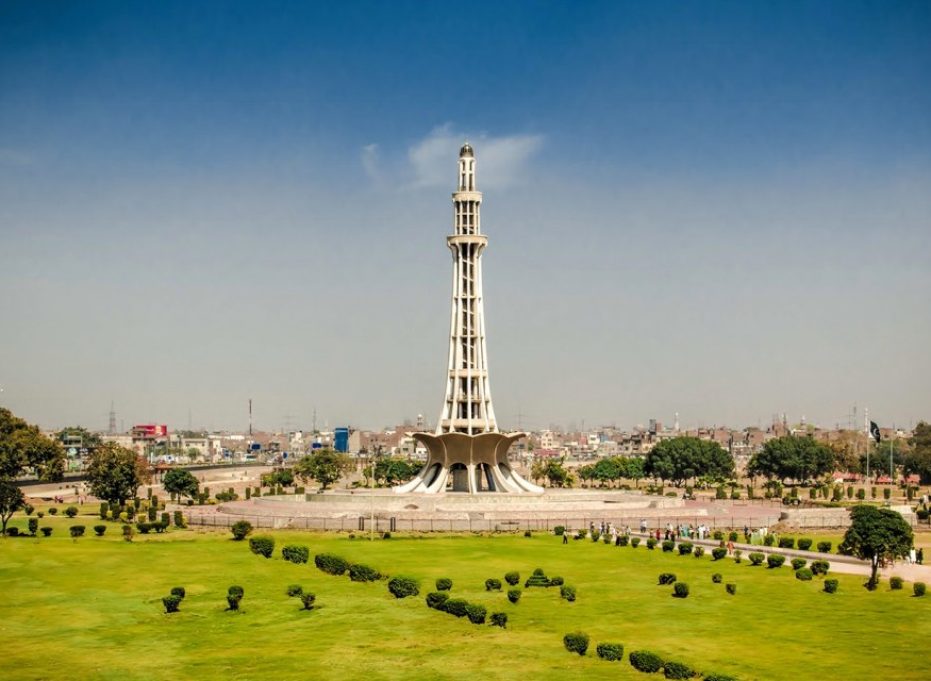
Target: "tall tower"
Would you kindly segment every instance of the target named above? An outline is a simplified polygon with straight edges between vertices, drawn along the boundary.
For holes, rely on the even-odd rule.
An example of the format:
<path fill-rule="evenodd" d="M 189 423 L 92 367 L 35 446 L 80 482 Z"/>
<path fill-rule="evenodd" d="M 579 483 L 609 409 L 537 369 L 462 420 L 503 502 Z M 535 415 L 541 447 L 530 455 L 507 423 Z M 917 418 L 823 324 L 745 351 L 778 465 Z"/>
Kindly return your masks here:
<path fill-rule="evenodd" d="M 446 238 L 453 260 L 452 298 L 445 398 L 435 433 L 418 432 L 411 435 L 427 447 L 429 454 L 426 465 L 414 479 L 394 490 L 399 493 L 417 492 L 431 494 L 449 491 L 471 493 L 543 493 L 541 488 L 525 480 L 510 468 L 507 456 L 511 444 L 525 436 L 522 432 L 503 434 L 498 432 L 489 385 L 484 317 L 481 257 L 488 239 L 481 231 L 480 210 L 483 195 L 476 188 L 476 162 L 473 149 L 467 142 L 460 150 L 458 162 L 458 186 L 452 197 L 454 212 L 454 233 Z"/>
<path fill-rule="evenodd" d="M 461 149 L 458 164 L 458 190 L 452 194 L 454 210 L 454 233 L 446 238 L 453 260 L 453 281 L 446 394 L 436 433 L 460 432 L 471 435 L 484 432 L 497 432 L 488 378 L 483 302 L 481 256 L 487 244 L 487 237 L 481 233 L 480 209 L 483 195 L 476 188 L 474 151 L 467 142 Z"/>

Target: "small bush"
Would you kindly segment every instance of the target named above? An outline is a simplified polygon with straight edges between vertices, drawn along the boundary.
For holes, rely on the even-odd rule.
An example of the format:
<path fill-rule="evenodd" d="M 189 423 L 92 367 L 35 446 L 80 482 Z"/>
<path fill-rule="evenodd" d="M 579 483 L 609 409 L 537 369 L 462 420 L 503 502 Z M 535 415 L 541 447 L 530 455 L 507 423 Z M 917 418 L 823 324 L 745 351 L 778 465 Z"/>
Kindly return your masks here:
<path fill-rule="evenodd" d="M 51 507 L 50 509 L 49 507 L 48 513 L 53 516 L 57 514 L 59 512 L 58 511 L 57 507 Z"/>
<path fill-rule="evenodd" d="M 716 573 L 712 574 L 712 582 L 715 583 L 722 583 L 723 579 L 723 576 L 719 573 Z"/>
<path fill-rule="evenodd" d="M 735 595 L 736 593 L 737 587 L 735 583 L 727 583 L 725 589 L 726 587 L 726 592 L 730 595 Z"/>
<path fill-rule="evenodd" d="M 661 670 L 664 665 L 663 659 L 658 655 L 649 651 L 632 651 L 629 656 L 629 661 L 632 667 L 639 671 L 646 673 L 655 673 Z"/>
<path fill-rule="evenodd" d="M 728 675 L 715 673 L 706 673 L 704 677 L 704 681 L 737 681 L 736 677 Z"/>
<path fill-rule="evenodd" d="M 926 584 L 923 582 L 915 582 L 913 585 L 913 593 L 915 597 L 923 597 L 926 592 Z"/>
<path fill-rule="evenodd" d="M 315 593 L 306 592 L 301 594 L 300 599 L 304 610 L 310 610 L 314 607 L 316 598 Z"/>
<path fill-rule="evenodd" d="M 184 587 L 176 586 L 171 589 L 170 594 L 177 596 L 182 600 L 185 598 L 186 594 Z"/>
<path fill-rule="evenodd" d="M 410 577 L 398 576 L 391 579 L 388 583 L 388 590 L 398 599 L 419 595 L 419 585 L 418 581 Z"/>
<path fill-rule="evenodd" d="M 818 552 L 823 553 L 830 553 L 832 548 L 832 542 L 828 541 L 822 541 L 817 544 L 817 548 Z"/>
<path fill-rule="evenodd" d="M 592 542 L 597 542 L 599 539 L 601 535 L 600 531 L 596 530 L 595 530 L 591 532 L 591 538 Z"/>
<path fill-rule="evenodd" d="M 675 546 L 675 542 L 671 540 L 664 540 L 661 545 L 662 551 L 665 552 L 673 552 Z"/>
<path fill-rule="evenodd" d="M 808 551 L 812 545 L 813 540 L 808 538 L 799 538 L 797 542 L 797 546 L 799 550 L 803 550 Z"/>
<path fill-rule="evenodd" d="M 795 558 L 791 560 L 791 564 L 794 570 L 798 570 L 806 566 L 807 560 L 800 558 Z"/>
<path fill-rule="evenodd" d="M 503 612 L 496 612 L 491 614 L 490 619 L 490 624 L 493 626 L 497 626 L 502 628 L 506 628 L 507 623 L 508 619 L 508 615 Z"/>
<path fill-rule="evenodd" d="M 683 582 L 675 582 L 673 586 L 674 590 L 673 596 L 677 598 L 684 598 L 688 597 L 689 593 L 689 587 L 687 583 Z"/>
<path fill-rule="evenodd" d="M 240 520 L 233 524 L 230 529 L 234 540 L 241 541 L 245 539 L 253 530 L 251 523 L 245 520 Z"/>
<path fill-rule="evenodd" d="M 693 555 L 697 558 L 701 558 L 704 554 L 704 548 L 700 546 L 696 546 L 693 551 Z"/>
<path fill-rule="evenodd" d="M 344 559 L 333 554 L 317 554 L 314 559 L 316 567 L 327 574 L 336 575 L 343 575 L 349 568 L 349 563 Z"/>
<path fill-rule="evenodd" d="M 524 533 L 524 537 L 526 538 L 530 538 L 532 537 L 532 533 L 530 530 L 526 530 Z"/>
<path fill-rule="evenodd" d="M 440 610 L 445 610 L 445 604 L 449 599 L 449 593 L 437 591 L 427 594 L 426 601 L 427 606 L 433 609 Z"/>
<path fill-rule="evenodd" d="M 386 531 L 382 533 L 382 538 L 383 540 L 387 540 L 391 539 L 391 535 L 390 531 Z"/>
<path fill-rule="evenodd" d="M 729 541 L 736 542 L 738 539 L 738 533 L 735 531 L 730 531 L 728 536 L 729 540 Z"/>
<path fill-rule="evenodd" d="M 764 553 L 758 552 L 751 552 L 748 557 L 752 565 L 757 566 L 762 564 L 766 558 Z"/>
<path fill-rule="evenodd" d="M 735 563 L 739 563 L 738 564 L 742 562 L 742 551 L 736 548 L 733 552 L 734 559 Z"/>
<path fill-rule="evenodd" d="M 772 547 L 775 543 L 775 539 L 773 535 L 772 534 L 768 534 L 764 536 L 764 545 L 768 547 Z"/>
<path fill-rule="evenodd" d="M 727 556 L 727 549 L 722 547 L 714 547 L 711 552 L 713 560 L 721 560 Z"/>
<path fill-rule="evenodd" d="M 890 589 L 895 590 L 901 590 L 903 587 L 903 578 L 896 576 L 894 576 L 889 578 Z"/>
<path fill-rule="evenodd" d="M 229 586 L 226 598 L 229 610 L 238 611 L 239 609 L 239 604 L 243 597 L 244 591 L 242 586 Z"/>
<path fill-rule="evenodd" d="M 179 611 L 179 607 L 182 599 L 178 596 L 174 595 L 170 595 L 162 598 L 162 601 L 166 614 L 177 612 Z"/>
<path fill-rule="evenodd" d="M 7 528 L 6 532 L 7 536 L 14 537 L 20 536 L 19 535 L 19 528 L 15 526 L 12 526 Z"/>
<path fill-rule="evenodd" d="M 507 591 L 507 597 L 511 603 L 516 604 L 520 599 L 522 594 L 522 590 L 518 588 L 513 588 Z"/>
<path fill-rule="evenodd" d="M 563 639 L 565 648 L 570 652 L 574 652 L 581 656 L 585 654 L 588 648 L 590 638 L 587 634 L 580 632 L 572 632 L 566 634 Z"/>
<path fill-rule="evenodd" d="M 573 587 L 565 584 L 560 586 L 560 593 L 561 597 L 569 602 L 574 602 L 576 599 L 576 589 Z"/>
<path fill-rule="evenodd" d="M 815 560 L 811 563 L 810 567 L 814 575 L 825 575 L 828 573 L 830 566 L 830 562 L 823 560 Z"/>
<path fill-rule="evenodd" d="M 39 522 L 38 518 L 28 518 L 28 528 L 30 535 L 35 536 L 38 530 Z"/>
<path fill-rule="evenodd" d="M 241 586 L 235 585 L 231 585 L 233 586 L 228 587 L 228 595 L 234 595 L 240 598 L 244 595 L 244 590 Z"/>
<path fill-rule="evenodd" d="M 767 563 L 769 568 L 773 569 L 781 567 L 785 561 L 785 556 L 776 554 L 772 554 L 767 557 Z"/>
<path fill-rule="evenodd" d="M 712 535 L 713 539 L 717 540 L 718 541 L 723 541 L 724 537 L 724 533 L 719 530 L 715 530 Z"/>
<path fill-rule="evenodd" d="M 152 528 L 151 523 L 140 521 L 136 521 L 136 529 L 142 534 L 148 534 Z"/>
<path fill-rule="evenodd" d="M 630 544 L 632 548 L 637 548 L 642 540 L 638 537 L 632 537 L 630 540 Z"/>
<path fill-rule="evenodd" d="M 541 568 L 536 568 L 530 577 L 525 582 L 525 588 L 536 587 L 546 587 L 550 586 L 550 581 Z"/>
<path fill-rule="evenodd" d="M 466 616 L 466 610 L 469 604 L 466 600 L 458 598 L 449 598 L 444 605 L 444 610 L 448 613 L 460 618 Z"/>
<path fill-rule="evenodd" d="M 660 573 L 658 580 L 658 585 L 666 585 L 674 583 L 676 580 L 676 575 L 672 573 Z"/>
<path fill-rule="evenodd" d="M 553 576 L 549 581 L 549 586 L 561 586 L 565 583 L 563 577 L 559 576 Z"/>
<path fill-rule="evenodd" d="M 565 532 L 566 528 L 563 526 L 559 525 L 554 527 L 554 534 L 557 536 L 562 536 Z"/>
<path fill-rule="evenodd" d="M 486 620 L 487 611 L 484 606 L 477 604 L 469 604 L 466 608 L 466 613 L 470 622 L 474 624 L 484 624 Z"/>
<path fill-rule="evenodd" d="M 287 586 L 286 593 L 288 597 L 300 597 L 303 593 L 303 589 L 301 585 L 296 584 L 292 584 Z"/>
<path fill-rule="evenodd" d="M 681 542 L 678 546 L 679 555 L 687 555 L 691 553 L 693 549 L 693 544 L 689 542 Z"/>
<path fill-rule="evenodd" d="M 777 545 L 781 548 L 786 548 L 790 549 L 794 548 L 795 544 L 794 538 L 790 537 L 780 537 Z"/>
<path fill-rule="evenodd" d="M 53 528 L 49 527 L 41 527 L 40 530 L 44 537 L 49 537 L 52 533 Z"/>
<path fill-rule="evenodd" d="M 296 564 L 306 564 L 309 558 L 309 550 L 306 546 L 296 545 L 285 545 L 281 551 L 283 559 Z"/>
<path fill-rule="evenodd" d="M 453 583 L 451 579 L 447 578 L 438 578 L 435 583 L 437 591 L 450 591 L 452 587 Z"/>
<path fill-rule="evenodd" d="M 379 580 L 382 576 L 379 571 L 372 567 L 364 564 L 351 564 L 349 567 L 349 576 L 351 581 L 358 582 L 373 582 Z"/>
<path fill-rule="evenodd" d="M 77 538 L 83 536 L 85 531 L 85 525 L 73 525 L 69 527 L 69 531 L 72 538 Z"/>
<path fill-rule="evenodd" d="M 64 510 L 65 515 L 69 518 L 73 518 L 77 515 L 79 511 L 77 507 L 73 506 L 69 506 Z"/>
<path fill-rule="evenodd" d="M 499 591 L 502 589 L 502 585 L 501 580 L 495 578 L 490 578 L 485 580 L 485 587 L 486 591 Z"/>
<path fill-rule="evenodd" d="M 622 644 L 616 643 L 601 643 L 596 646 L 596 652 L 599 658 L 609 661 L 618 661 L 622 660 L 624 648 Z"/>
<path fill-rule="evenodd" d="M 657 543 L 657 539 L 651 537 L 647 539 L 646 545 L 648 549 L 653 550 L 654 550 Z"/>
<path fill-rule="evenodd" d="M 838 579 L 825 579 L 823 588 L 825 592 L 833 594 L 837 591 L 839 584 Z"/>
<path fill-rule="evenodd" d="M 175 510 L 173 514 L 174 525 L 179 528 L 183 528 L 187 526 L 183 515 L 183 512 L 179 510 Z"/>
<path fill-rule="evenodd" d="M 101 537 L 105 534 L 107 527 L 106 525 L 96 525 L 92 528 L 97 536 Z"/>
<path fill-rule="evenodd" d="M 795 576 L 797 580 L 804 581 L 811 581 L 813 577 L 813 571 L 809 568 L 803 567 L 795 570 Z"/>
<path fill-rule="evenodd" d="M 249 539 L 249 543 L 250 549 L 254 554 L 263 556 L 268 559 L 271 559 L 274 549 L 275 541 L 272 537 L 266 536 L 257 536 Z"/>
<path fill-rule="evenodd" d="M 696 676 L 696 672 L 683 663 L 675 662 L 666 662 L 664 666 L 664 676 L 668 679 L 689 679 Z"/>
<path fill-rule="evenodd" d="M 99 515 L 102 520 L 105 520 L 107 517 L 107 512 L 110 510 L 108 502 L 101 502 L 100 506 Z"/>
<path fill-rule="evenodd" d="M 516 586 L 520 581 L 520 575 L 518 571 L 512 571 L 505 574 L 504 578 L 507 583 L 512 586 Z"/>

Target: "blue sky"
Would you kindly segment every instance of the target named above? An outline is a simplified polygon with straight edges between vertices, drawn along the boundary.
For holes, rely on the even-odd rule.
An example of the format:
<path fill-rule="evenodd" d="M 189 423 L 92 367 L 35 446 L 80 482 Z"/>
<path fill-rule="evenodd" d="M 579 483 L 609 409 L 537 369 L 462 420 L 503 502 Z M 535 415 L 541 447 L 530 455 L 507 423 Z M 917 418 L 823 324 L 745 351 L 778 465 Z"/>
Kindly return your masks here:
<path fill-rule="evenodd" d="M 485 263 L 489 348 L 496 409 L 503 426 L 571 423 L 632 425 L 680 412 L 684 424 L 754 425 L 782 412 L 830 425 L 846 422 L 852 404 L 868 405 L 887 425 L 931 417 L 928 358 L 931 218 L 931 6 L 923 2 L 470 3 L 468 13 L 443 3 L 0 3 L 0 233 L 1 403 L 48 426 L 77 422 L 103 428 L 111 398 L 126 423 L 153 420 L 217 427 L 242 427 L 249 396 L 261 427 L 308 426 L 313 407 L 328 425 L 381 426 L 422 413 L 435 420 L 442 396 L 450 264 L 443 240 L 450 229 L 456 148 L 466 136 L 475 144 L 489 245 Z"/>

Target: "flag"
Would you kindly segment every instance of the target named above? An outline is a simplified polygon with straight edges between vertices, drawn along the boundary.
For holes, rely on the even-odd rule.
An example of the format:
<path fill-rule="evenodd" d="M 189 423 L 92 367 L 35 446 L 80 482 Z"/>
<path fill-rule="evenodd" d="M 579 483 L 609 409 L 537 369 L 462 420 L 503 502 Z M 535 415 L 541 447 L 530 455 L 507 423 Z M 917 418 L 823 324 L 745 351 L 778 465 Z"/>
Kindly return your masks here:
<path fill-rule="evenodd" d="M 880 431 L 878 425 L 874 421 L 870 421 L 870 434 L 874 439 L 877 444 L 881 441 L 881 436 Z"/>

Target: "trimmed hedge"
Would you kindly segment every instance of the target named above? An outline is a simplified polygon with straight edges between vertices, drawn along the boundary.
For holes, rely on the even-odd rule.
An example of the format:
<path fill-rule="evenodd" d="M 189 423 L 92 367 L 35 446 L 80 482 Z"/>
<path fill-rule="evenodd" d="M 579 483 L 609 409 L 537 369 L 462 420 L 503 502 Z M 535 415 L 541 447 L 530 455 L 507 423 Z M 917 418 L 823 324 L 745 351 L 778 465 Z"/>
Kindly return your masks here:
<path fill-rule="evenodd" d="M 678 551 L 679 555 L 687 555 L 692 553 L 693 548 L 693 544 L 690 542 L 682 542 L 678 544 Z"/>
<path fill-rule="evenodd" d="M 794 570 L 798 570 L 806 566 L 807 562 L 804 558 L 795 558 L 791 560 L 791 564 Z"/>
<path fill-rule="evenodd" d="M 563 642 L 566 649 L 570 652 L 574 652 L 581 656 L 585 655 L 589 644 L 589 636 L 582 632 L 572 632 L 564 635 Z"/>
<path fill-rule="evenodd" d="M 494 578 L 486 579 L 484 584 L 486 591 L 501 591 L 502 587 L 501 579 Z"/>
<path fill-rule="evenodd" d="M 822 541 L 817 544 L 817 551 L 821 553 L 830 553 L 832 548 L 832 542 L 828 541 Z"/>
<path fill-rule="evenodd" d="M 419 595 L 419 582 L 414 578 L 402 576 L 398 576 L 391 579 L 388 583 L 388 590 L 398 599 Z"/>
<path fill-rule="evenodd" d="M 661 545 L 662 551 L 665 552 L 673 552 L 675 546 L 675 542 L 671 540 L 664 540 Z"/>
<path fill-rule="evenodd" d="M 69 527 L 69 531 L 72 538 L 77 538 L 83 536 L 85 531 L 85 525 L 73 525 Z"/>
<path fill-rule="evenodd" d="M 177 612 L 179 611 L 179 607 L 182 599 L 178 596 L 174 595 L 170 595 L 162 598 L 162 601 L 166 614 Z"/>
<path fill-rule="evenodd" d="M 560 593 L 561 597 L 569 602 L 574 602 L 576 599 L 576 590 L 574 587 L 567 585 L 560 585 Z"/>
<path fill-rule="evenodd" d="M 522 590 L 518 588 L 515 588 L 508 590 L 507 595 L 508 600 L 515 605 L 520 599 L 522 594 Z"/>
<path fill-rule="evenodd" d="M 452 579 L 447 578 L 438 578 L 435 583 L 437 591 L 450 591 L 453 585 Z"/>
<path fill-rule="evenodd" d="M 541 568 L 536 568 L 530 577 L 525 582 L 525 588 L 536 587 L 546 587 L 550 586 L 550 582 Z"/>
<path fill-rule="evenodd" d="M 660 573 L 658 580 L 658 585 L 665 585 L 674 583 L 676 580 L 676 575 L 672 573 Z"/>
<path fill-rule="evenodd" d="M 292 597 L 299 597 L 303 595 L 303 589 L 301 585 L 293 584 L 287 586 L 286 591 L 287 596 Z"/>
<path fill-rule="evenodd" d="M 664 665 L 664 660 L 658 655 L 652 652 L 643 650 L 634 651 L 629 654 L 629 661 L 632 667 L 644 673 L 655 673 L 661 670 Z"/>
<path fill-rule="evenodd" d="M 837 579 L 825 579 L 823 589 L 825 592 L 833 594 L 837 591 L 839 584 Z"/>
<path fill-rule="evenodd" d="M 234 540 L 241 541 L 245 539 L 253 530 L 251 523 L 245 520 L 240 520 L 233 524 L 230 529 Z"/>
<path fill-rule="evenodd" d="M 913 593 L 915 597 L 923 597 L 926 592 L 926 583 L 918 581 L 913 584 Z"/>
<path fill-rule="evenodd" d="M 274 550 L 275 541 L 272 537 L 266 536 L 258 536 L 250 538 L 249 543 L 250 549 L 254 554 L 263 556 L 268 559 L 271 558 Z"/>
<path fill-rule="evenodd" d="M 370 566 L 363 564 L 351 564 L 349 567 L 349 576 L 351 581 L 358 582 L 373 582 L 381 579 L 382 575 L 378 570 Z"/>
<path fill-rule="evenodd" d="M 814 575 L 825 575 L 828 573 L 830 566 L 830 562 L 823 560 L 815 560 L 809 565 Z"/>
<path fill-rule="evenodd" d="M 477 604 L 468 604 L 466 607 L 466 614 L 470 622 L 474 624 L 484 624 L 486 620 L 487 610 L 484 606 Z"/>
<path fill-rule="evenodd" d="M 704 548 L 701 546 L 696 546 L 693 551 L 693 555 L 697 558 L 701 558 L 704 554 Z"/>
<path fill-rule="evenodd" d="M 510 571 L 504 575 L 504 578 L 507 583 L 512 586 L 516 586 L 520 581 L 520 573 L 516 571 Z"/>
<path fill-rule="evenodd" d="M 503 612 L 496 612 L 491 614 L 490 619 L 490 624 L 493 626 L 497 626 L 502 628 L 506 628 L 508 619 L 508 615 Z"/>
<path fill-rule="evenodd" d="M 785 561 L 785 556 L 777 554 L 772 554 L 767 557 L 767 563 L 769 568 L 773 569 L 781 567 Z"/>
<path fill-rule="evenodd" d="M 106 532 L 107 526 L 105 525 L 95 525 L 93 528 L 96 535 L 97 536 L 104 536 L 105 532 Z"/>
<path fill-rule="evenodd" d="M 889 578 L 890 589 L 895 590 L 901 590 L 903 587 L 903 583 L 904 583 L 902 578 L 897 576 L 893 576 Z"/>
<path fill-rule="evenodd" d="M 611 661 L 622 661 L 624 646 L 619 643 L 599 643 L 596 648 L 596 652 L 598 657 L 604 660 Z"/>
<path fill-rule="evenodd" d="M 317 554 L 314 559 L 315 566 L 322 571 L 328 574 L 335 575 L 343 575 L 349 568 L 349 562 L 341 557 L 331 554 Z"/>
<path fill-rule="evenodd" d="M 757 566 L 762 564 L 766 558 L 765 554 L 758 552 L 752 552 L 747 555 L 752 565 Z"/>
<path fill-rule="evenodd" d="M 727 549 L 723 547 L 714 547 L 711 552 L 712 557 L 715 561 L 723 559 L 727 556 Z"/>
<path fill-rule="evenodd" d="M 813 573 L 811 569 L 806 567 L 802 567 L 795 571 L 795 576 L 797 580 L 804 581 L 811 581 L 813 577 Z"/>
<path fill-rule="evenodd" d="M 642 540 L 638 537 L 632 537 L 630 540 L 630 546 L 633 548 L 637 548 Z"/>
<path fill-rule="evenodd" d="M 664 664 L 664 676 L 668 679 L 688 679 L 696 676 L 696 672 L 684 663 L 671 661 Z"/>
<path fill-rule="evenodd" d="M 712 574 L 712 582 L 715 583 L 722 583 L 723 579 L 723 576 L 719 573 L 716 573 Z"/>
<path fill-rule="evenodd" d="M 303 564 L 307 563 L 310 555 L 309 550 L 306 546 L 296 545 L 286 545 L 281 549 L 282 558 L 290 562 L 297 564 Z"/>
<path fill-rule="evenodd" d="M 429 608 L 444 611 L 446 602 L 449 600 L 449 593 L 437 591 L 427 594 L 426 603 Z"/>
<path fill-rule="evenodd" d="M 314 609 L 316 597 L 314 593 L 306 592 L 301 594 L 300 598 L 301 600 L 303 610 L 310 610 Z"/>
<path fill-rule="evenodd" d="M 737 586 L 735 583 L 727 583 L 725 589 L 726 587 L 726 592 L 730 595 L 734 595 L 736 594 Z"/>
<path fill-rule="evenodd" d="M 737 678 L 729 675 L 715 673 L 711 673 L 704 676 L 704 681 L 737 681 Z"/>
<path fill-rule="evenodd" d="M 799 538 L 797 542 L 797 546 L 799 550 L 805 550 L 805 551 L 809 550 L 813 543 L 813 540 L 808 538 Z"/>
<path fill-rule="evenodd" d="M 556 576 L 549 579 L 549 586 L 561 586 L 565 583 L 563 577 L 560 576 Z"/>
<path fill-rule="evenodd" d="M 689 593 L 689 587 L 687 583 L 683 582 L 675 582 L 673 586 L 674 591 L 673 596 L 677 598 L 684 598 L 688 597 Z"/>
<path fill-rule="evenodd" d="M 171 595 L 177 596 L 183 600 L 185 598 L 186 594 L 184 587 L 176 586 L 178 587 L 173 587 L 170 591 Z"/>
<path fill-rule="evenodd" d="M 469 604 L 466 600 L 459 598 L 450 598 L 444 602 L 444 611 L 459 618 L 466 616 L 467 612 L 466 610 Z"/>
<path fill-rule="evenodd" d="M 795 540 L 791 537 L 780 537 L 778 543 L 778 548 L 784 548 L 793 549 L 795 545 Z"/>
<path fill-rule="evenodd" d="M 564 526 L 558 525 L 554 527 L 554 534 L 557 536 L 562 536 L 565 532 L 566 528 Z"/>
<path fill-rule="evenodd" d="M 657 539 L 651 537 L 647 539 L 646 545 L 648 549 L 653 550 L 654 550 L 657 543 Z"/>

